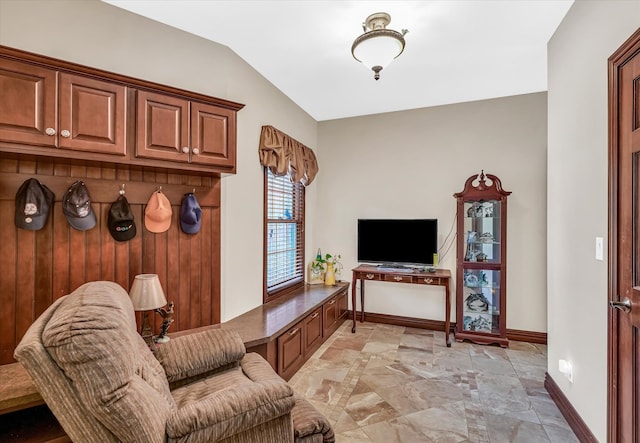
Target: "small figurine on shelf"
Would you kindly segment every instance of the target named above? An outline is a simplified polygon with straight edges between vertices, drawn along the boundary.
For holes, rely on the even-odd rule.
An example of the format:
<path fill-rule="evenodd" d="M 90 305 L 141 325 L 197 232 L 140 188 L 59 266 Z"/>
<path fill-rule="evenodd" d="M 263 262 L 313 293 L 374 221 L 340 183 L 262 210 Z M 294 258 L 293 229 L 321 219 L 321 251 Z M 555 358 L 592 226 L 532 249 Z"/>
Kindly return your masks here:
<path fill-rule="evenodd" d="M 156 311 L 163 319 L 161 327 L 161 332 L 155 340 L 158 343 L 166 343 L 171 339 L 166 335 L 170 324 L 174 321 L 173 317 L 174 313 L 174 303 L 172 300 L 168 305 L 168 309 L 162 308 L 156 309 Z"/>
<path fill-rule="evenodd" d="M 308 284 L 323 284 L 325 279 L 325 263 L 321 255 L 321 251 L 319 247 L 315 259 L 309 264 L 308 275 Z"/>

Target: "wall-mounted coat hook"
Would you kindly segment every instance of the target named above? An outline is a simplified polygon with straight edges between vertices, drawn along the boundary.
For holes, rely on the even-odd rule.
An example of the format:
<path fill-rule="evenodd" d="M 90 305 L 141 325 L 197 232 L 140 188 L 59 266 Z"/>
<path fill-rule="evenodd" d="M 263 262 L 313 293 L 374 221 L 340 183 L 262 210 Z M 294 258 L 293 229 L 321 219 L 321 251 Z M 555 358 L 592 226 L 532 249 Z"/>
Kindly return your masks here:
<path fill-rule="evenodd" d="M 121 187 L 119 191 L 119 194 L 123 196 L 125 195 L 125 184 L 123 183 L 122 185 L 121 183 Z"/>
<path fill-rule="evenodd" d="M 162 186 L 159 186 L 158 190 L 156 191 L 158 192 L 162 192 Z"/>
<path fill-rule="evenodd" d="M 195 188 L 192 188 L 192 194 L 195 194 L 196 190 Z"/>

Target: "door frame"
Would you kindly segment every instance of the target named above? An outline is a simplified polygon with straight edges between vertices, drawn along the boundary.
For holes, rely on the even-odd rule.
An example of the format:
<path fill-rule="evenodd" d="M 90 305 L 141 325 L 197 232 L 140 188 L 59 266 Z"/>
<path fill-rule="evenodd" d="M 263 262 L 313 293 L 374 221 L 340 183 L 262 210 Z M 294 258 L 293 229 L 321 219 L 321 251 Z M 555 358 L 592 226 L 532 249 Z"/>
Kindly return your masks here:
<path fill-rule="evenodd" d="M 608 232 L 608 300 L 618 300 L 617 288 L 618 250 L 617 246 L 618 232 L 617 228 L 618 218 L 618 205 L 619 191 L 618 187 L 619 149 L 619 132 L 618 128 L 619 118 L 618 108 L 619 104 L 619 73 L 622 66 L 640 51 L 640 28 L 608 58 L 608 130 L 609 134 L 608 145 L 609 178 L 608 183 L 608 193 L 609 197 L 608 206 L 609 211 Z M 617 332 L 619 328 L 618 322 L 620 311 L 616 309 L 608 309 L 608 372 L 607 383 L 608 387 L 607 412 L 607 441 L 612 442 L 620 441 L 619 430 L 619 412 L 617 407 L 619 398 L 618 384 L 619 340 Z"/>

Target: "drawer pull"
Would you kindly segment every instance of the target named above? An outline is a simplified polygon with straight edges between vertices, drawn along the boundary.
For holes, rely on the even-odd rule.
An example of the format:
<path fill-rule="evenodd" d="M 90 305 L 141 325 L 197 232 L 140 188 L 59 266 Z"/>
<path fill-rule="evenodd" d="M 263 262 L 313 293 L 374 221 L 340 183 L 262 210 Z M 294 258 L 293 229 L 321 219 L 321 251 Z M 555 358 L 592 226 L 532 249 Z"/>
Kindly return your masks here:
<path fill-rule="evenodd" d="M 366 278 L 368 279 L 372 279 L 376 276 L 373 274 L 368 273 L 367 275 L 366 273 Z"/>
<path fill-rule="evenodd" d="M 297 328 L 293 330 L 288 333 L 289 336 L 292 336 L 296 334 L 300 331 L 300 328 Z"/>
<path fill-rule="evenodd" d="M 394 276 L 394 280 L 398 281 L 402 281 L 403 279 L 403 277 L 399 276 Z"/>
<path fill-rule="evenodd" d="M 433 278 L 424 278 L 424 282 L 428 284 L 429 284 L 433 282 Z"/>
<path fill-rule="evenodd" d="M 328 305 L 335 304 L 336 300 L 337 299 L 335 299 L 331 300 L 328 304 L 330 304 Z"/>
<path fill-rule="evenodd" d="M 309 318 L 313 319 L 317 318 L 319 315 L 319 313 L 317 312 L 315 313 Z"/>

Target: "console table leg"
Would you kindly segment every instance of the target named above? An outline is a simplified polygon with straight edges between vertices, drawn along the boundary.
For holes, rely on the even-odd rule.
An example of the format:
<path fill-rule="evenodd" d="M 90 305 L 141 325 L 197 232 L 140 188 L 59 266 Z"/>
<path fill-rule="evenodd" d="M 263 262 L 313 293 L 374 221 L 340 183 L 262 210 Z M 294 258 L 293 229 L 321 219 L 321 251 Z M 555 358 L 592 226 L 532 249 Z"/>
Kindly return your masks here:
<path fill-rule="evenodd" d="M 352 301 L 352 317 L 353 321 L 352 326 L 352 333 L 355 333 L 356 329 L 356 313 L 357 309 L 356 304 L 356 288 L 357 278 L 355 278 L 355 273 L 354 276 L 352 280 L 351 295 Z"/>
<path fill-rule="evenodd" d="M 365 281 L 364 278 L 361 282 L 360 297 L 361 295 L 361 323 L 363 323 L 364 322 L 365 312 L 364 302 L 365 298 L 364 297 L 365 285 Z"/>
<path fill-rule="evenodd" d="M 447 347 L 451 347 L 452 342 L 450 336 L 450 313 L 451 309 L 450 290 L 450 281 L 451 280 L 447 279 L 445 287 L 445 333 L 446 343 Z"/>

